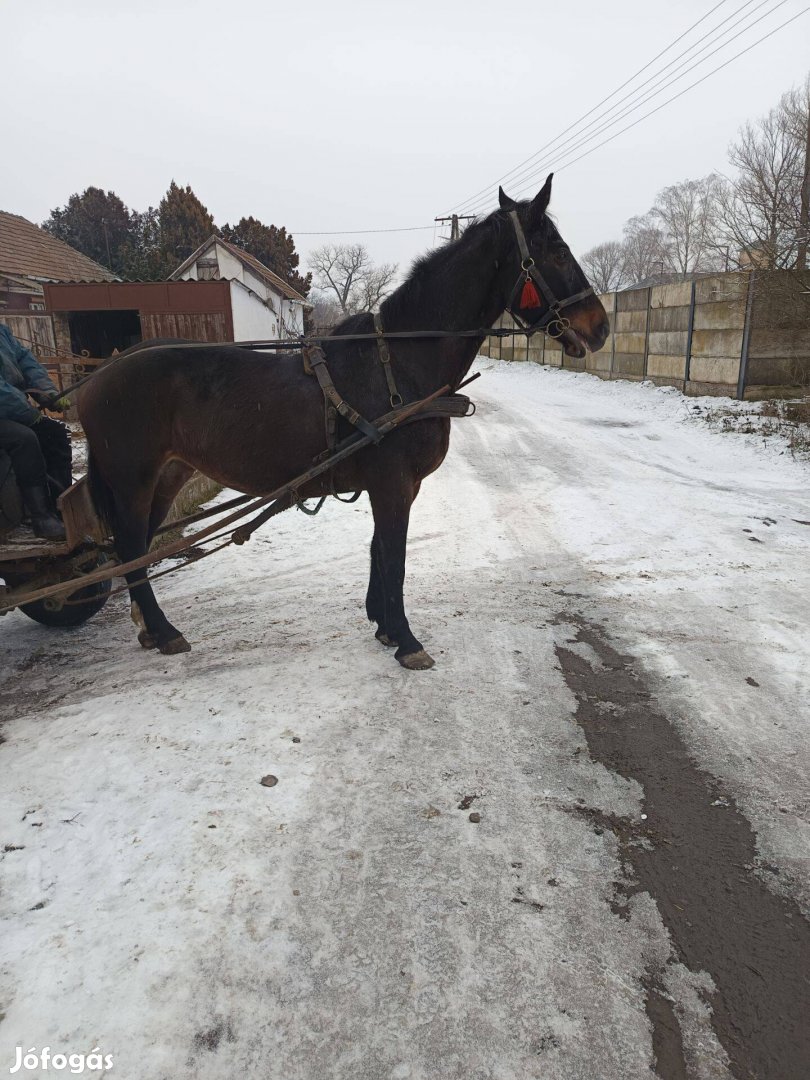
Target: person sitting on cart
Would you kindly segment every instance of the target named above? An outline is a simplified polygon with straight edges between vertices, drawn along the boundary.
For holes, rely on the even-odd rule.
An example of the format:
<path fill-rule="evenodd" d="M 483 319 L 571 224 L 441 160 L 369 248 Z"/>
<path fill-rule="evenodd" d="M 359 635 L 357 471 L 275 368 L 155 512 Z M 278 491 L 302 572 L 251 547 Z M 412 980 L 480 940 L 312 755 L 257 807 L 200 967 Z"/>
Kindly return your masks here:
<path fill-rule="evenodd" d="M 35 534 L 46 539 L 61 540 L 65 538 L 64 526 L 57 515 L 49 486 L 49 475 L 60 493 L 72 484 L 70 436 L 65 424 L 48 417 L 30 403 L 29 395 L 42 407 L 62 412 L 59 392 L 40 363 L 12 334 L 5 325 L 0 324 L 0 448 L 8 453 Z"/>

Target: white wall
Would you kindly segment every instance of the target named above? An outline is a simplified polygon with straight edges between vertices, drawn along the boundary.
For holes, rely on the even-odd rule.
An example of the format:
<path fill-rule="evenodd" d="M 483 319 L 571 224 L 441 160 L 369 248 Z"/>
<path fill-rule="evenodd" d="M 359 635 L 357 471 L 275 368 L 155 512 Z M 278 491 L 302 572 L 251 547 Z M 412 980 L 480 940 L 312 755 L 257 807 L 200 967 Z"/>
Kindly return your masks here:
<path fill-rule="evenodd" d="M 245 269 L 243 263 L 233 255 L 223 246 L 217 242 L 214 246 L 221 279 L 235 279 L 249 285 L 253 284 L 245 280 Z M 205 254 L 206 259 L 211 257 L 211 250 Z"/>
<path fill-rule="evenodd" d="M 214 244 L 220 279 L 231 281 L 231 295 L 235 340 L 249 340 L 274 337 L 293 337 L 304 333 L 304 310 L 302 304 L 284 297 L 261 278 L 255 274 L 219 242 Z M 197 266 L 196 261 L 183 272 L 182 278 L 186 280 L 197 280 Z M 211 258 L 212 250 L 208 248 L 203 258 Z M 241 283 L 245 288 L 234 286 L 234 281 Z M 245 290 L 252 290 L 253 296 Z"/>
<path fill-rule="evenodd" d="M 231 280 L 230 285 L 231 306 L 234 330 L 234 339 L 238 341 L 267 339 L 280 337 L 277 317 L 261 300 L 238 282 Z"/>

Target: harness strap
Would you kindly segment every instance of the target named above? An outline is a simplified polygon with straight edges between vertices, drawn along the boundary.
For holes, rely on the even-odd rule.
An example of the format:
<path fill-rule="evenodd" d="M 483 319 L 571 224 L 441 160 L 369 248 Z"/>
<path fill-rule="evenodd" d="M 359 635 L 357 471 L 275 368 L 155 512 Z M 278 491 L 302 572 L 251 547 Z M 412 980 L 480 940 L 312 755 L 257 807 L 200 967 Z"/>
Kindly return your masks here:
<path fill-rule="evenodd" d="M 521 258 L 521 273 L 512 291 L 507 309 L 517 323 L 531 332 L 543 330 L 554 338 L 561 337 L 570 325 L 569 321 L 559 314 L 563 309 L 575 304 L 586 298 L 595 294 L 593 288 L 589 287 L 563 299 L 558 299 L 537 267 L 529 251 L 517 210 L 509 211 L 509 216 L 512 222 Z M 548 305 L 548 310 L 534 324 L 529 324 L 515 309 L 515 303 L 518 293 L 527 277 L 531 278 L 538 287 L 542 296 Z"/>
<path fill-rule="evenodd" d="M 377 337 L 378 352 L 385 376 L 389 392 L 391 407 L 395 408 L 403 404 L 403 400 L 398 391 L 392 368 L 388 344 L 385 337 L 380 313 L 376 311 L 373 315 L 374 326 Z"/>
<path fill-rule="evenodd" d="M 377 444 L 381 439 L 383 435 L 377 428 L 366 420 L 340 396 L 334 384 L 327 368 L 325 355 L 323 349 L 318 346 L 309 346 L 304 348 L 304 361 L 314 373 L 325 397 L 339 414 Z M 327 426 L 329 420 L 327 415 Z"/>

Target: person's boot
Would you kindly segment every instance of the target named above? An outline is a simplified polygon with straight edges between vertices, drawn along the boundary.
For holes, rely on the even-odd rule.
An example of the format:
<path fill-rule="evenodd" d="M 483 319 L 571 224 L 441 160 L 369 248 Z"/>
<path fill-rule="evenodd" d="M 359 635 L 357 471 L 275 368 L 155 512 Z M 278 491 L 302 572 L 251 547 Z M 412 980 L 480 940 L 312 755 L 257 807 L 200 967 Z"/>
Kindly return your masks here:
<path fill-rule="evenodd" d="M 31 526 L 36 536 L 50 540 L 66 540 L 66 535 L 63 523 L 56 515 L 52 509 L 48 493 L 45 487 L 41 486 L 21 487 L 22 498 L 30 516 Z"/>

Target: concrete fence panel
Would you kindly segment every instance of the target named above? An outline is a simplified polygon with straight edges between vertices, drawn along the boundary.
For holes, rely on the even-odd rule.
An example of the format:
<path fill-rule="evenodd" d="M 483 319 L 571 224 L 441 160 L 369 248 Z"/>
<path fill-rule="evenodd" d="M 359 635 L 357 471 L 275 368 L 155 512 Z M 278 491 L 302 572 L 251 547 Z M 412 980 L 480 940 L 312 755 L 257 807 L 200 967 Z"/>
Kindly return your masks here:
<path fill-rule="evenodd" d="M 810 385 L 810 273 L 760 270 L 717 274 L 657 286 L 632 289 L 600 296 L 610 321 L 610 332 L 603 349 L 580 360 L 565 356 L 558 343 L 539 334 L 531 339 L 487 339 L 482 352 L 497 359 L 522 360 L 589 372 L 603 378 L 645 379 L 676 386 L 688 394 L 736 394 L 752 397 L 797 393 Z M 498 325 L 514 327 L 511 317 L 503 316 Z"/>

